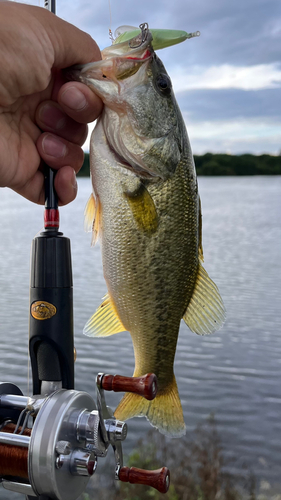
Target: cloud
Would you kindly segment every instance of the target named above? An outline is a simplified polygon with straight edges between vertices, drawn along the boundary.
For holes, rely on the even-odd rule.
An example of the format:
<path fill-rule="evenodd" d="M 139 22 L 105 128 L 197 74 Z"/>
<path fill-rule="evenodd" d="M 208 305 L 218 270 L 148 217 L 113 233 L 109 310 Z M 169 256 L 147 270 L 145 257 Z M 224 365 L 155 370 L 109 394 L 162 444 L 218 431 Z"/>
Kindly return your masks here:
<path fill-rule="evenodd" d="M 266 153 L 278 155 L 281 149 L 281 121 L 275 121 L 270 118 L 239 118 L 229 119 L 225 118 L 214 121 L 212 119 L 198 120 L 192 120 L 189 114 L 183 112 L 183 117 L 185 121 L 190 141 L 193 154 L 204 154 L 207 152 L 220 153 L 227 152 L 231 154 L 241 154 L 245 153 L 260 154 Z M 89 151 L 90 136 L 95 125 L 93 122 L 89 127 L 89 132 L 87 140 L 83 147 L 84 151 Z"/>
<path fill-rule="evenodd" d="M 201 37 L 195 41 L 186 42 L 173 51 L 173 57 L 170 49 L 169 58 L 174 58 L 186 65 L 192 65 L 201 64 L 206 66 L 228 64 L 238 66 L 255 65 L 276 62 L 280 60 L 281 31 L 281 13 L 280 0 L 238 0 L 231 2 L 224 0 L 199 0 L 195 3 L 188 1 L 184 3 L 183 0 L 173 0 L 169 7 L 166 1 L 166 13 L 169 18 L 170 27 L 174 29 L 178 28 L 193 31 L 197 30 L 201 31 Z"/>
<path fill-rule="evenodd" d="M 276 123 L 269 120 L 250 119 L 224 120 L 210 121 L 192 122 L 184 115 L 186 122 L 192 149 L 194 154 L 203 154 L 207 152 L 219 153 L 226 152 L 234 154 L 241 154 L 246 153 L 261 154 L 270 152 L 272 154 L 279 154 L 281 147 L 281 121 Z"/>
<path fill-rule="evenodd" d="M 206 68 L 198 66 L 193 67 L 191 72 L 189 68 L 176 66 L 173 70 L 173 85 L 175 92 L 179 92 L 191 89 L 222 89 L 233 88 L 247 90 L 269 89 L 274 88 L 281 87 L 281 65 L 278 63 L 273 63 L 269 64 L 263 64 L 252 66 L 235 66 L 228 64 L 217 66 L 211 66 Z"/>
<path fill-rule="evenodd" d="M 280 99 L 280 88 L 267 89 L 247 91 L 239 89 L 202 89 L 190 90 L 176 94 L 177 100 L 181 110 L 190 120 L 198 122 L 202 121 L 211 120 L 215 122 L 218 120 L 235 120 L 242 118 L 246 119 L 251 118 L 257 118 L 261 120 L 264 118 L 277 122 L 281 122 L 280 110 L 278 106 Z"/>
<path fill-rule="evenodd" d="M 187 123 L 194 152 L 219 151 L 246 152 L 244 151 L 278 153 L 281 147 L 280 134 L 280 98 L 281 76 L 280 51 L 281 43 L 281 13 L 280 0 L 196 0 L 196 2 L 189 0 L 144 0 L 132 4 L 132 0 L 110 0 L 113 32 L 119 25 L 138 25 L 143 22 L 147 22 L 151 28 L 183 29 L 187 31 L 201 31 L 200 37 L 157 52 L 171 77 L 179 104 Z M 102 49 L 110 44 L 108 32 L 110 25 L 109 1 L 100 0 L 81 0 L 75 3 L 64 0 L 57 0 L 57 14 L 69 22 L 90 33 Z M 28 0 L 32 3 L 38 4 L 38 0 Z M 89 143 L 88 139 L 85 147 L 87 151 Z"/>

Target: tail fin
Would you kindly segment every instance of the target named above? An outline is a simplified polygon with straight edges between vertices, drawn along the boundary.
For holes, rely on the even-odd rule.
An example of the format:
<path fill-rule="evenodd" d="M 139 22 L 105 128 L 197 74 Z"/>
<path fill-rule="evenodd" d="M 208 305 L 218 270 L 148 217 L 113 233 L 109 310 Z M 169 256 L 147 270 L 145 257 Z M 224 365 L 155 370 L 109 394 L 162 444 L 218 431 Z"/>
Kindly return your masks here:
<path fill-rule="evenodd" d="M 179 396 L 175 376 L 172 382 L 164 391 L 161 391 L 154 400 L 148 401 L 143 397 L 130 393 L 126 393 L 119 404 L 114 414 L 116 418 L 123 421 L 138 416 L 146 416 L 152 426 L 156 427 L 161 433 L 171 437 L 179 437 L 185 434 L 186 430 L 184 421 L 182 408 Z"/>

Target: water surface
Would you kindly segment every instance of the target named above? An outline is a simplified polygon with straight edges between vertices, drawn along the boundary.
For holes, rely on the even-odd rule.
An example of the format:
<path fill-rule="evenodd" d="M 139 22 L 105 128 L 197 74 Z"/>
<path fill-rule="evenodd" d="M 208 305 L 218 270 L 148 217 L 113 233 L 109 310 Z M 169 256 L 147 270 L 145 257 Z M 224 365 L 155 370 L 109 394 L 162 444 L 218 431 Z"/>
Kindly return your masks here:
<path fill-rule="evenodd" d="M 182 321 L 176 357 L 175 369 L 188 432 L 212 413 L 215 414 L 225 453 L 234 472 L 241 473 L 246 463 L 260 479 L 281 483 L 281 329 L 280 307 L 281 285 L 281 235 L 280 208 L 281 177 L 227 177 L 199 178 L 203 215 L 203 245 L 206 269 L 219 288 L 227 310 L 227 320 L 222 330 L 211 336 L 202 337 L 192 334 Z M 8 189 L 0 189 L 0 315 L 0 339 L 2 355 L 0 361 L 0 380 L 16 383 L 27 394 L 28 332 L 30 243 L 43 224 L 43 209 L 23 199 Z M 103 339 L 90 339 L 82 335 L 83 326 L 99 304 L 106 291 L 102 270 L 99 246 L 90 248 L 90 235 L 83 232 L 83 212 L 90 190 L 90 179 L 79 179 L 79 195 L 73 203 L 60 209 L 61 229 L 71 240 L 73 265 L 75 317 L 75 343 L 78 354 L 76 365 L 76 388 L 94 394 L 95 376 L 100 371 L 129 375 L 133 373 L 134 362 L 132 344 L 128 332 Z M 145 419 L 134 419 L 130 421 L 126 450 L 130 450 L 138 438 L 150 428 Z M 116 405 L 120 396 L 109 393 L 108 404 Z M 0 498 L 17 498 L 0 489 Z"/>

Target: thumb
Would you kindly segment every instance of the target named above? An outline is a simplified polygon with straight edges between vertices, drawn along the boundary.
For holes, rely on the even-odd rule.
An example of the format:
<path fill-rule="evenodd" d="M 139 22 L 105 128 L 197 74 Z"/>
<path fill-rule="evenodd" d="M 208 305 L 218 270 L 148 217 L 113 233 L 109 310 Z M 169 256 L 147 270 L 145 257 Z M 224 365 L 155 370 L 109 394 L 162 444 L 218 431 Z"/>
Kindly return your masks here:
<path fill-rule="evenodd" d="M 63 20 L 51 13 L 46 12 L 46 14 L 51 14 L 48 17 L 48 34 L 52 42 L 54 50 L 54 67 L 62 69 L 77 64 L 84 64 L 90 62 L 96 61 L 101 59 L 101 55 L 99 47 L 90 35 L 71 24 Z"/>
<path fill-rule="evenodd" d="M 76 64 L 83 64 L 101 59 L 101 53 L 96 43 L 91 36 L 73 25 L 63 20 L 44 8 L 40 7 L 23 4 L 16 4 L 17 11 L 21 10 L 21 19 L 28 18 L 33 30 L 37 32 L 37 36 L 41 38 L 42 42 L 51 43 L 53 50 L 53 67 L 61 69 Z"/>

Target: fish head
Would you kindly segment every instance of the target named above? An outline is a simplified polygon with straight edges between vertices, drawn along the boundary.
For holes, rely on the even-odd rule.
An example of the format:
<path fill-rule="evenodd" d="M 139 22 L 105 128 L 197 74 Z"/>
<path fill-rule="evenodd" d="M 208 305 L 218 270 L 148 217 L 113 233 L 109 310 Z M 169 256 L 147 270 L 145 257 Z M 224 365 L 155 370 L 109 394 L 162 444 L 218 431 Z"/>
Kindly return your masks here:
<path fill-rule="evenodd" d="M 174 95 L 171 81 L 163 64 L 156 54 L 153 48 L 153 37 L 147 26 L 136 36 L 123 42 L 116 43 L 102 51 L 102 60 L 85 65 L 73 71 L 70 77 L 86 84 L 101 98 L 105 105 L 101 118 L 110 150 L 115 153 L 119 163 L 126 168 L 131 170 L 140 177 L 165 180 L 172 176 L 182 156 L 184 139 L 186 135 L 185 126 Z"/>
<path fill-rule="evenodd" d="M 151 46 L 152 36 L 148 30 L 145 30 L 124 42 L 117 43 L 105 48 L 101 52 L 102 60 L 82 65 L 78 65 L 68 69 L 66 75 L 68 79 L 81 81 L 91 88 L 103 101 L 105 105 L 110 106 L 110 103 L 115 108 L 117 104 L 116 101 L 119 95 L 119 103 L 122 99 L 121 97 L 124 92 L 124 87 L 131 86 L 137 86 L 142 78 L 142 75 L 137 72 L 139 68 L 152 57 L 153 50 Z M 138 73 L 137 77 L 128 82 L 128 78 Z"/>

